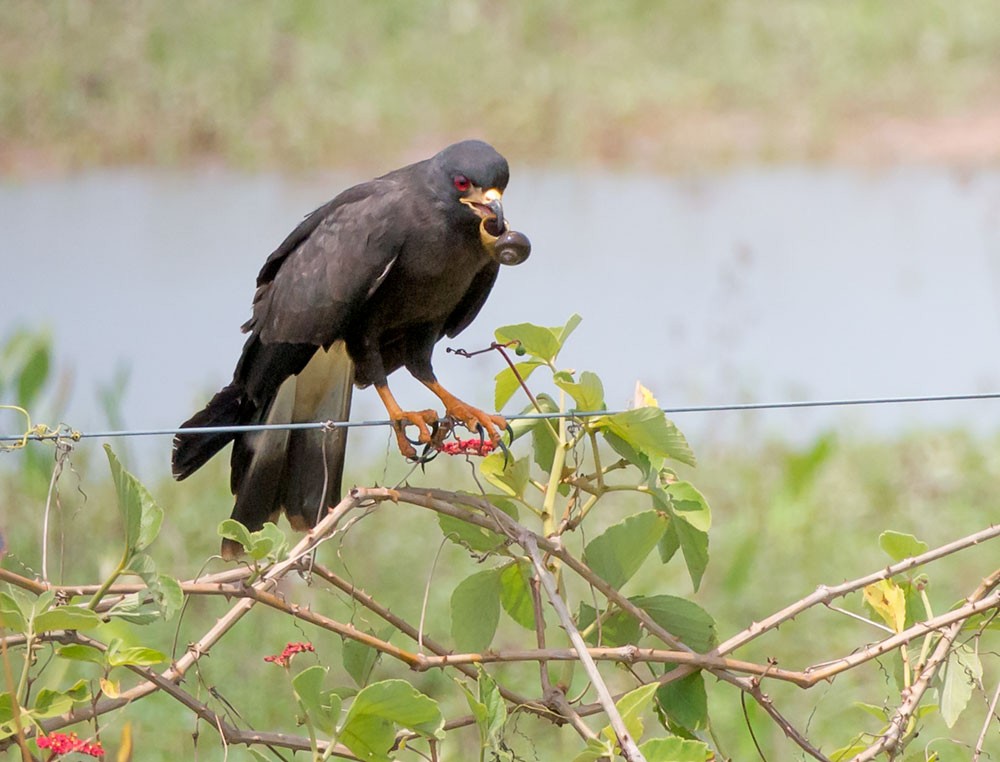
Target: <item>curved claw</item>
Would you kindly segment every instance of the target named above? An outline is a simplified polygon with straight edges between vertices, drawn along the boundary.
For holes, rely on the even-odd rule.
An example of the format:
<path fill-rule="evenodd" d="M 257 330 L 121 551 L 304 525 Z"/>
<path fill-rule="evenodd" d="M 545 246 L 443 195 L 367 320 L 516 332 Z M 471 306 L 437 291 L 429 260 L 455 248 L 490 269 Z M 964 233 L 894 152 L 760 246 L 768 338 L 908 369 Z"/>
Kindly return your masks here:
<path fill-rule="evenodd" d="M 503 453 L 504 456 L 503 469 L 505 471 L 511 459 L 511 455 L 510 451 L 508 447 L 503 441 L 502 437 L 497 440 L 496 445 Z"/>
<path fill-rule="evenodd" d="M 513 442 L 515 436 L 514 431 L 510 423 L 508 421 L 506 425 L 503 430 L 508 434 L 509 438 L 508 446 L 511 446 Z"/>

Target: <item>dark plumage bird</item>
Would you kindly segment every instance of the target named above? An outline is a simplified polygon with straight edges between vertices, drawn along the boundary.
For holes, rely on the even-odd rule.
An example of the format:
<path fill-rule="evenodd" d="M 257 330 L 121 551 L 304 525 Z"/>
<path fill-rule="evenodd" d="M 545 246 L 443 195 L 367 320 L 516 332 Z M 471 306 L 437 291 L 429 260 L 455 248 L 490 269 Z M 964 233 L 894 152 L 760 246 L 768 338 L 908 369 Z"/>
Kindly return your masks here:
<path fill-rule="evenodd" d="M 464 141 L 448 147 L 436 155 L 347 190 L 309 215 L 268 258 L 258 276 L 252 318 L 242 327 L 249 335 L 230 384 L 182 426 L 190 427 L 348 419 L 353 385 L 374 385 L 392 420 L 401 452 L 410 458 L 416 454 L 404 431 L 407 425 L 417 426 L 419 442 L 429 442 L 435 411 L 403 411 L 389 390 L 387 376 L 403 365 L 439 397 L 447 415 L 473 430 L 480 426 L 496 441 L 505 421 L 466 404 L 439 385 L 430 362 L 435 343 L 444 336 L 454 337 L 468 326 L 481 309 L 510 250 L 498 251 L 497 237 L 521 235 L 507 229 L 500 200 L 508 181 L 508 163 L 495 149 L 482 141 Z M 173 476 L 187 478 L 230 441 L 234 443 L 231 460 L 231 487 L 236 499 L 232 516 L 253 531 L 284 510 L 294 528 L 309 528 L 339 499 L 347 429 L 332 431 L 272 431 L 231 434 L 180 434 L 174 439 Z M 238 543 L 223 540 L 223 556 L 232 557 L 242 551 Z"/>

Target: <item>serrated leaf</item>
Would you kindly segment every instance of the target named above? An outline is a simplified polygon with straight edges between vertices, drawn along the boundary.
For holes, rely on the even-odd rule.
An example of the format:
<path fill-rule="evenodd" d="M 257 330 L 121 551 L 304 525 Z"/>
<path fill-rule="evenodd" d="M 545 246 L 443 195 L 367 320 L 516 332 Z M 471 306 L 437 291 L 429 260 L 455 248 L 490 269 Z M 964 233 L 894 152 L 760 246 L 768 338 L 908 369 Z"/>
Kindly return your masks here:
<path fill-rule="evenodd" d="M 218 525 L 217 532 L 220 537 L 238 542 L 246 549 L 252 545 L 251 535 L 248 529 L 241 523 L 233 519 L 225 519 Z"/>
<path fill-rule="evenodd" d="M 481 554 L 499 552 L 506 547 L 509 541 L 505 536 L 482 527 L 445 514 L 437 514 L 439 526 L 444 536 L 450 540 L 469 549 L 474 553 Z M 485 497 L 497 508 L 517 522 L 519 514 L 516 505 L 504 497 L 489 495 Z M 470 508 L 470 514 L 474 513 Z"/>
<path fill-rule="evenodd" d="M 642 716 L 643 711 L 651 705 L 653 696 L 657 689 L 658 684 L 654 682 L 639 687 L 629 692 L 616 702 L 616 706 L 628 733 L 634 739 L 639 739 L 645 730 Z M 610 724 L 602 730 L 603 736 L 614 743 L 618 740 Z"/>
<path fill-rule="evenodd" d="M 968 704 L 974 689 L 982 677 L 983 670 L 979 657 L 972 648 L 964 644 L 956 647 L 950 655 L 946 664 L 940 692 L 940 711 L 947 727 L 952 728 L 955 724 Z"/>
<path fill-rule="evenodd" d="M 458 685 L 465 695 L 480 734 L 481 747 L 491 751 L 498 759 L 504 751 L 503 740 L 503 730 L 507 720 L 507 711 L 505 703 L 494 680 L 479 665 L 478 670 L 477 693 L 475 694 L 463 683 L 459 682 Z"/>
<path fill-rule="evenodd" d="M 665 489 L 654 488 L 651 493 L 657 505 L 667 510 L 672 518 L 670 528 L 676 535 L 677 544 L 682 551 L 695 591 L 698 590 L 709 560 L 709 538 L 706 530 L 701 528 L 710 526 L 711 518 L 707 504 L 697 491 L 685 481 L 670 485 Z M 666 548 L 660 548 L 661 560 L 665 555 L 668 559 L 676 549 L 672 547 L 674 538 L 668 538 Z"/>
<path fill-rule="evenodd" d="M 895 632 L 901 632 L 905 627 L 906 613 L 905 596 L 902 589 L 890 579 L 878 581 L 867 586 L 863 589 L 863 596 L 865 601 L 886 623 Z"/>
<path fill-rule="evenodd" d="M 651 739 L 640 745 L 639 749 L 645 758 L 647 762 L 705 762 L 716 758 L 709 746 L 701 741 L 685 739 L 674 737 Z"/>
<path fill-rule="evenodd" d="M 107 663 L 103 652 L 99 649 L 83 644 L 68 644 L 57 649 L 56 654 L 61 658 L 77 661 L 91 662 L 103 666 Z"/>
<path fill-rule="evenodd" d="M 184 602 L 184 594 L 179 582 L 175 579 L 165 574 L 157 574 L 154 581 L 149 587 L 164 619 L 169 620 L 180 610 Z"/>
<path fill-rule="evenodd" d="M 879 547 L 891 557 L 896 562 L 925 553 L 928 549 L 928 545 L 918 539 L 913 535 L 887 530 L 879 536 Z"/>
<path fill-rule="evenodd" d="M 610 527 L 587 544 L 584 551 L 584 562 L 600 577 L 617 590 L 626 583 L 638 570 L 647 556 L 657 544 L 665 531 L 669 520 L 667 516 L 657 511 L 648 511 L 628 517 L 623 521 Z"/>
<path fill-rule="evenodd" d="M 523 495 L 530 473 L 530 464 L 526 457 L 512 461 L 500 451 L 491 454 L 480 462 L 480 471 L 488 481 L 509 496 L 519 497 Z"/>
<path fill-rule="evenodd" d="M 41 719 L 60 715 L 70 710 L 75 702 L 71 696 L 64 692 L 43 688 L 39 692 L 31 709 L 31 713 L 34 718 Z"/>
<path fill-rule="evenodd" d="M 342 662 L 345 669 L 359 687 L 363 687 L 369 680 L 372 671 L 377 661 L 379 652 L 375 649 L 357 640 L 345 638 L 342 650 Z M 386 642 L 397 629 L 392 625 L 388 625 L 377 632 L 369 628 L 364 631 Z"/>
<path fill-rule="evenodd" d="M 572 762 L 597 762 L 597 760 L 611 760 L 615 755 L 615 743 L 606 739 L 593 738 L 588 740 L 584 750 L 574 757 Z"/>
<path fill-rule="evenodd" d="M 104 448 L 106 452 L 115 485 L 118 505 L 125 529 L 126 544 L 130 554 L 144 549 L 149 546 L 158 534 L 164 514 L 143 484 L 132 474 L 124 468 L 110 446 L 105 443 Z"/>
<path fill-rule="evenodd" d="M 667 419 L 661 408 L 642 407 L 596 419 L 596 425 L 604 432 L 610 432 L 620 439 L 636 452 L 646 457 L 658 471 L 664 458 L 670 458 L 692 466 L 696 464 L 695 457 L 683 435 L 672 422 Z"/>
<path fill-rule="evenodd" d="M 498 342 L 506 344 L 516 340 L 527 353 L 546 362 L 553 361 L 569 336 L 581 322 L 580 315 L 573 314 L 565 325 L 560 327 L 542 327 L 527 323 L 514 324 L 498 328 L 495 332 L 495 336 Z"/>
<path fill-rule="evenodd" d="M 22 611 L 19 601 L 14 597 L 6 593 L 0 593 L 0 627 L 20 633 L 26 633 L 28 629 L 27 621 L 30 617 L 30 612 Z"/>
<path fill-rule="evenodd" d="M 702 730 L 708 727 L 708 715 L 707 696 L 702 673 L 698 671 L 681 678 L 659 686 L 656 693 L 656 697 L 661 709 L 672 722 L 691 732 Z"/>
<path fill-rule="evenodd" d="M 669 495 L 671 504 L 677 517 L 701 532 L 708 532 L 711 527 L 711 513 L 706 499 L 693 485 L 686 481 L 679 481 L 665 487 L 664 491 Z"/>
<path fill-rule="evenodd" d="M 34 621 L 34 630 L 39 633 L 55 630 L 76 630 L 85 631 L 93 629 L 101 625 L 102 621 L 101 617 L 91 610 L 82 606 L 68 605 L 51 609 L 37 616 Z"/>
<path fill-rule="evenodd" d="M 340 716 L 342 703 L 340 697 L 328 690 L 323 690 L 322 685 L 327 672 L 326 668 L 315 664 L 303 670 L 292 679 L 292 685 L 297 698 L 308 715 L 311 722 L 326 734 L 332 736 L 336 730 L 336 723 Z"/>
<path fill-rule="evenodd" d="M 581 412 L 590 412 L 605 410 L 604 391 L 603 384 L 597 375 L 589 371 L 582 372 L 578 381 L 574 379 L 572 374 L 567 371 L 559 371 L 553 375 L 553 381 L 559 388 L 567 392 L 573 399 L 576 404 L 575 409 Z"/>
<path fill-rule="evenodd" d="M 401 726 L 428 737 L 441 738 L 444 721 L 437 703 L 402 680 L 387 680 L 368 686 L 358 693 L 351 705 L 343 725 L 338 734 L 339 741 L 361 758 L 375 762 L 386 762 L 390 760 L 389 751 L 394 743 L 396 726 Z"/>
<path fill-rule="evenodd" d="M 592 646 L 618 647 L 630 644 L 636 644 L 642 635 L 640 624 L 632 615 L 620 610 L 616 610 L 609 615 L 605 616 L 600 625 L 595 627 L 589 631 L 585 638 L 586 642 Z M 577 619 L 577 626 L 582 631 L 587 630 L 596 619 L 596 611 L 592 606 L 581 602 Z"/>
<path fill-rule="evenodd" d="M 658 595 L 654 596 L 636 596 L 628 599 L 635 605 L 643 610 L 660 626 L 699 653 L 706 653 L 717 645 L 718 639 L 716 623 L 709 613 L 692 601 L 671 595 Z"/>
<path fill-rule="evenodd" d="M 495 376 L 495 409 L 499 412 L 521 387 L 520 382 L 511 367 L 506 367 Z M 522 380 L 527 381 L 535 369 L 543 365 L 542 361 L 535 360 L 515 363 L 515 367 Z"/>
<path fill-rule="evenodd" d="M 142 625 L 149 624 L 162 618 L 160 612 L 152 609 L 145 604 L 138 594 L 130 594 L 125 596 L 108 611 L 107 615 L 112 618 L 116 618 L 133 624 Z"/>
<path fill-rule="evenodd" d="M 534 607 L 531 588 L 531 565 L 523 561 L 514 561 L 501 568 L 499 576 L 500 588 L 500 601 L 503 608 L 514 621 L 526 629 L 535 630 L 535 620 Z"/>
<path fill-rule="evenodd" d="M 168 657 L 160 651 L 146 647 L 136 646 L 116 649 L 113 653 L 109 650 L 108 657 L 109 666 L 150 666 L 168 661 Z"/>
<path fill-rule="evenodd" d="M 489 569 L 472 574 L 461 582 L 455 589 L 451 597 L 451 632 L 457 648 L 462 651 L 479 652 L 486 650 L 492 641 L 499 621 L 501 588 L 499 570 Z"/>

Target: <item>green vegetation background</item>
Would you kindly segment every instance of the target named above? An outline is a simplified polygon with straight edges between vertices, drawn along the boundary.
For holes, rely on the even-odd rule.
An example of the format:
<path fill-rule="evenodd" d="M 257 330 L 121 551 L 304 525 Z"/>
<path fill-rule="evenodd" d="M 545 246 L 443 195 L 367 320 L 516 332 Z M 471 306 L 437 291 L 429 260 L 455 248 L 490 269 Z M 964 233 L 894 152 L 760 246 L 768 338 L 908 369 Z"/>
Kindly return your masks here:
<path fill-rule="evenodd" d="M 479 134 L 497 143 L 518 166 L 609 166 L 659 170 L 696 169 L 743 161 L 864 161 L 908 157 L 906 140 L 886 150 L 881 132 L 921 136 L 913 157 L 996 161 L 1000 140 L 978 154 L 953 145 L 956 120 L 966 134 L 1000 114 L 1000 36 L 995 0 L 880 2 L 802 0 L 798 2 L 479 2 L 468 0 L 411 3 L 154 1 L 125 3 L 9 0 L 0 14 L 0 167 L 8 176 L 112 165 L 196 166 L 204 163 L 295 171 L 347 165 L 377 169 L 422 156 L 455 138 Z M 694 444 L 701 463 L 695 479 L 713 506 L 712 562 L 697 600 L 717 618 L 722 637 L 815 589 L 884 566 L 876 536 L 888 527 L 940 545 L 995 520 L 1000 440 L 959 431 L 911 432 L 883 442 L 841 434 L 802 448 L 762 440 L 750 419 L 744 445 Z M 115 517 L 101 452 L 84 442 L 60 482 L 56 532 L 64 552 L 66 581 L 96 581 L 114 564 Z M 230 663 L 214 658 L 202 668 L 206 685 L 218 685 L 255 727 L 293 731 L 284 692 L 261 659 L 288 641 L 314 637 L 267 612 L 259 612 L 229 637 Z M 165 478 L 148 484 L 168 513 L 157 551 L 165 567 L 194 574 L 218 545 L 215 526 L 229 511 L 223 462 L 179 486 Z M 400 584 L 429 575 L 427 546 L 413 537 L 438 537 L 435 521 L 415 511 L 396 511 L 390 520 L 361 522 L 342 551 L 344 565 L 386 569 L 385 582 L 398 606 L 412 615 L 420 595 Z M 11 568 L 38 570 L 36 537 L 52 462 L 48 450 L 34 448 L 0 458 L 0 499 Z M 779 706 L 799 703 L 817 737 L 844 737 L 865 718 L 850 702 L 893 697 L 890 674 L 868 672 L 804 694 L 774 689 Z M 783 665 L 798 668 L 856 645 L 857 627 L 828 612 L 782 628 L 752 658 L 781 654 Z M 115 723 L 132 718 L 142 760 L 191 758 L 192 717 L 164 696 L 153 696 L 124 711 Z M 932 568 L 935 601 L 951 601 L 967 591 L 989 559 L 985 548 Z M 712 693 L 711 714 L 734 760 L 755 758 L 736 696 L 721 689 Z M 448 545 L 438 564 L 430 606 L 447 612 L 447 596 L 469 567 L 464 555 Z M 521 744 L 542 759 L 562 758 L 552 745 L 571 737 L 525 719 Z M 224 609 L 224 601 L 199 601 L 183 620 L 179 647 Z M 751 710 L 751 718 L 770 759 L 787 759 L 791 748 L 772 724 Z M 439 461 L 415 482 L 470 486 L 466 467 Z M 199 759 L 221 759 L 217 739 L 202 728 Z M 366 469 L 373 482 L 400 476 L 381 460 Z M 442 677 L 430 673 L 414 679 L 424 691 L 442 687 Z M 969 756 L 941 739 L 934 747 L 949 759 Z M 955 737 L 973 738 L 982 710 Z M 317 643 L 335 664 L 340 643 Z M 620 516 L 646 506 L 621 505 Z"/>

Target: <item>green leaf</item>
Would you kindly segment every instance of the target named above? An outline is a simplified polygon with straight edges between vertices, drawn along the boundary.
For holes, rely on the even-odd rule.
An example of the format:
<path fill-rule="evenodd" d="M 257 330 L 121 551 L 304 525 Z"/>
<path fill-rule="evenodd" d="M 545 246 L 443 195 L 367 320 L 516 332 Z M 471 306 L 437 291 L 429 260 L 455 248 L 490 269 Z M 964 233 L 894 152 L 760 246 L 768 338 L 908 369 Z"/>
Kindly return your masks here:
<path fill-rule="evenodd" d="M 716 758 L 710 747 L 701 741 L 683 739 L 676 737 L 650 739 L 638 747 L 647 762 L 705 762 Z"/>
<path fill-rule="evenodd" d="M 913 535 L 886 530 L 879 537 L 879 546 L 896 562 L 925 553 L 928 549 L 928 545 L 918 539 Z"/>
<path fill-rule="evenodd" d="M 680 546 L 680 543 L 676 528 L 675 523 L 671 521 L 659 542 L 657 548 L 662 564 L 668 563 L 676 553 Z"/>
<path fill-rule="evenodd" d="M 473 574 L 458 584 L 451 597 L 451 632 L 457 648 L 462 651 L 479 652 L 486 650 L 492 641 L 499 621 L 501 583 L 498 569 L 487 569 Z"/>
<path fill-rule="evenodd" d="M 506 367 L 495 376 L 495 410 L 499 411 L 521 387 L 517 377 L 511 367 Z M 515 363 L 515 367 L 522 380 L 526 381 L 537 367 L 544 365 L 542 361 L 534 360 Z"/>
<path fill-rule="evenodd" d="M 39 692 L 31 710 L 32 716 L 39 719 L 61 715 L 70 710 L 75 702 L 72 697 L 60 691 L 43 688 Z"/>
<path fill-rule="evenodd" d="M 218 526 L 217 532 L 220 537 L 238 542 L 246 549 L 252 545 L 252 541 L 250 531 L 241 523 L 231 518 L 223 520 Z"/>
<path fill-rule="evenodd" d="M 636 644 L 642 635 L 641 627 L 637 619 L 627 612 L 616 610 L 604 617 L 600 625 L 591 629 L 584 639 L 589 645 L 594 646 L 618 647 L 630 644 Z M 591 606 L 581 602 L 577 619 L 577 626 L 582 631 L 588 629 L 595 620 L 597 611 Z"/>
<path fill-rule="evenodd" d="M 480 464 L 480 471 L 488 481 L 509 496 L 519 497 L 523 495 L 530 474 L 530 464 L 526 457 L 512 462 L 501 452 L 497 451 L 483 459 Z"/>
<path fill-rule="evenodd" d="M 718 639 L 716 624 L 713 618 L 697 604 L 691 601 L 671 595 L 658 595 L 654 596 L 636 596 L 628 599 L 648 614 L 653 621 L 699 653 L 706 653 L 717 645 Z"/>
<path fill-rule="evenodd" d="M 495 553 L 503 550 L 508 545 L 508 540 L 505 536 L 479 526 L 445 514 L 437 514 L 439 526 L 445 537 L 477 554 Z M 485 496 L 495 507 L 515 520 L 518 520 L 518 511 L 516 505 L 505 497 L 495 496 Z M 476 513 L 470 509 L 470 514 Z"/>
<path fill-rule="evenodd" d="M 157 574 L 153 584 L 148 585 L 155 602 L 165 620 L 169 620 L 180 610 L 184 602 L 184 594 L 179 582 L 171 576 L 164 574 Z"/>
<path fill-rule="evenodd" d="M 101 650 L 94 647 L 82 644 L 68 644 L 57 649 L 56 654 L 61 658 L 77 661 L 91 662 L 103 666 L 106 664 L 106 659 L 104 654 Z"/>
<path fill-rule="evenodd" d="M 597 419 L 595 423 L 602 432 L 609 432 L 620 439 L 636 452 L 646 457 L 658 471 L 664 458 L 670 458 L 692 466 L 696 464 L 695 457 L 683 435 L 672 422 L 667 419 L 662 409 L 654 407 L 641 407 Z M 608 441 L 615 447 L 614 440 Z"/>
<path fill-rule="evenodd" d="M 669 495 L 671 504 L 678 518 L 684 521 L 696 529 L 707 533 L 711 526 L 711 513 L 707 502 L 702 494 L 691 484 L 685 481 L 680 481 L 669 485 L 665 488 L 665 492 Z"/>
<path fill-rule="evenodd" d="M 531 586 L 532 571 L 529 563 L 522 561 L 514 561 L 501 568 L 499 576 L 500 588 L 500 601 L 503 608 L 513 620 L 526 629 L 535 630 L 535 617 Z"/>
<path fill-rule="evenodd" d="M 644 724 L 642 718 L 642 714 L 651 704 L 653 696 L 657 689 L 658 684 L 654 682 L 642 686 L 629 692 L 616 702 L 616 706 L 630 736 L 634 739 L 639 739 L 644 731 Z M 602 734 L 612 742 L 618 740 L 610 724 L 602 730 Z"/>
<path fill-rule="evenodd" d="M 708 728 L 708 713 L 707 696 L 702 673 L 698 671 L 658 687 L 656 697 L 661 709 L 671 721 L 691 732 L 702 730 Z"/>
<path fill-rule="evenodd" d="M 661 512 L 647 511 L 628 517 L 623 521 L 610 527 L 587 544 L 584 553 L 584 561 L 595 573 L 615 588 L 619 588 L 636 573 L 649 553 L 656 546 L 666 529 L 669 518 Z"/>
<path fill-rule="evenodd" d="M 572 762 L 595 762 L 598 760 L 610 760 L 616 756 L 616 744 L 606 739 L 593 738 L 588 740 L 584 750 L 575 757 Z"/>
<path fill-rule="evenodd" d="M 711 523 L 711 515 L 707 504 L 695 488 L 686 482 L 676 482 L 665 489 L 653 488 L 651 493 L 657 505 L 668 511 L 672 519 L 671 528 L 676 534 L 676 541 L 682 551 L 694 588 L 697 591 L 708 563 L 709 540 L 707 531 Z M 669 538 L 660 549 L 661 560 L 665 555 L 668 560 L 675 550 L 673 546 L 673 538 Z"/>
<path fill-rule="evenodd" d="M 480 733 L 481 748 L 490 750 L 496 758 L 501 759 L 505 749 L 503 742 L 503 731 L 508 717 L 506 705 L 495 682 L 489 674 L 480 666 L 478 667 L 477 696 L 463 683 L 457 683 L 464 693 Z"/>
<path fill-rule="evenodd" d="M 123 519 L 126 535 L 126 544 L 130 555 L 149 546 L 158 534 L 164 514 L 143 484 L 133 475 L 124 468 L 109 445 L 104 444 L 116 489 L 118 507 Z"/>
<path fill-rule="evenodd" d="M 27 633 L 28 629 L 27 621 L 31 618 L 30 609 L 27 613 L 22 609 L 18 600 L 13 596 L 6 593 L 0 593 L 0 627 L 21 633 Z"/>
<path fill-rule="evenodd" d="M 968 704 L 974 689 L 982 677 L 983 671 L 981 661 L 975 651 L 967 645 L 961 644 L 954 649 L 947 662 L 941 688 L 940 703 L 941 714 L 948 728 L 953 727 Z"/>
<path fill-rule="evenodd" d="M 368 686 L 358 693 L 351 705 L 338 736 L 340 741 L 356 755 L 365 760 L 376 762 L 387 762 L 391 759 L 388 753 L 395 740 L 395 726 L 401 726 L 427 737 L 442 738 L 444 721 L 437 703 L 402 680 L 386 680 Z"/>
<path fill-rule="evenodd" d="M 162 613 L 146 605 L 138 594 L 131 594 L 125 596 L 107 612 L 108 616 L 139 625 L 149 624 L 162 619 Z"/>
<path fill-rule="evenodd" d="M 84 631 L 96 628 L 102 624 L 102 618 L 91 610 L 82 606 L 68 605 L 51 609 L 37 616 L 34 621 L 34 631 L 40 633 L 55 630 L 77 630 Z"/>
<path fill-rule="evenodd" d="M 529 354 L 547 363 L 553 361 L 561 349 L 564 343 L 582 320 L 579 315 L 573 314 L 564 326 L 547 328 L 525 323 L 510 325 L 496 329 L 495 336 L 499 343 L 509 343 L 513 341 L 519 341 L 524 350 Z"/>
<path fill-rule="evenodd" d="M 331 737 L 336 732 L 336 724 L 341 712 L 341 699 L 331 691 L 323 690 L 322 685 L 327 673 L 327 668 L 315 664 L 303 670 L 292 679 L 292 686 L 298 700 L 308 715 L 312 724 Z"/>
<path fill-rule="evenodd" d="M 375 649 L 359 641 L 345 637 L 342 650 L 342 663 L 345 669 L 359 687 L 363 687 L 369 681 L 371 673 L 377 661 L 379 652 Z M 377 632 L 369 628 L 364 631 L 386 642 L 397 629 L 391 625 L 387 625 Z"/>
<path fill-rule="evenodd" d="M 108 659 L 110 666 L 150 666 L 168 661 L 168 657 L 160 651 L 146 647 L 137 646 L 118 649 L 113 655 L 109 650 Z"/>
<path fill-rule="evenodd" d="M 553 375 L 553 380 L 556 385 L 568 393 L 573 399 L 576 404 L 576 410 L 583 412 L 601 411 L 605 409 L 604 392 L 603 384 L 597 375 L 588 371 L 581 373 L 579 381 L 574 380 L 573 375 L 567 371 L 559 371 Z"/>

